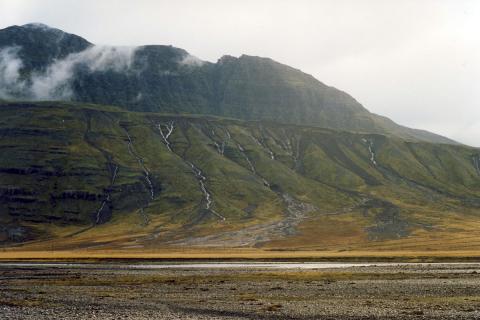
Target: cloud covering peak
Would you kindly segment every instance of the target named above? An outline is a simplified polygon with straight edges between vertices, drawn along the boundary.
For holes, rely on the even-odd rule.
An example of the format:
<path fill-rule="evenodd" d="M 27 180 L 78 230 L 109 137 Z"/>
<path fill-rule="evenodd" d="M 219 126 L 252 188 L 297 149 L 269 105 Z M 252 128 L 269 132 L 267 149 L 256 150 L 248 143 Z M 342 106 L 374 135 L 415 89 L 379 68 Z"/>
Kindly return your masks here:
<path fill-rule="evenodd" d="M 19 52 L 22 47 L 15 46 L 4 48 L 0 50 L 0 98 L 7 99 L 16 98 L 34 100 L 70 100 L 73 96 L 73 92 L 71 88 L 71 84 L 74 78 L 76 69 L 81 67 L 90 72 L 103 72 L 107 71 L 122 72 L 129 70 L 132 64 L 137 47 L 92 46 L 78 53 L 73 53 L 62 59 L 58 59 L 54 61 L 43 71 L 33 71 L 30 76 L 22 76 L 22 71 L 23 63 L 19 56 Z"/>

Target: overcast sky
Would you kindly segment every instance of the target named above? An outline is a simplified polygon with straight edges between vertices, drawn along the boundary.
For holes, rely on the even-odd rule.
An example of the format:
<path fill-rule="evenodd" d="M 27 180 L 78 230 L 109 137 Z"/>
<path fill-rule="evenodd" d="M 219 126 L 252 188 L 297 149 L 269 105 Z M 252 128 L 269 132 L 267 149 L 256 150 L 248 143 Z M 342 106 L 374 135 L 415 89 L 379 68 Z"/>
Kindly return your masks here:
<path fill-rule="evenodd" d="M 80 35 L 97 44 L 123 45 L 168 44 L 183 48 L 202 59 L 214 62 L 224 54 L 237 56 L 245 54 L 269 57 L 313 75 L 322 82 L 348 92 L 371 111 L 386 116 L 403 125 L 425 129 L 448 136 L 469 145 L 480 146 L 480 0 L 402 0 L 301 1 L 263 0 L 198 0 L 144 1 L 84 0 L 80 1 L 66 0 L 0 0 L 0 28 L 32 22 L 41 22 Z"/>

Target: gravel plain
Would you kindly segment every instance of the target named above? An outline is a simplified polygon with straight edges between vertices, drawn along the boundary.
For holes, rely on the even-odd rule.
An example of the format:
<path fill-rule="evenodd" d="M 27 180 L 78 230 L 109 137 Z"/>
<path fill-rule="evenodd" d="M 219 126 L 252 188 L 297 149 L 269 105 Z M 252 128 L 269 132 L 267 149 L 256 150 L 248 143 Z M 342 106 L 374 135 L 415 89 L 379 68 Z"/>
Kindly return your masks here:
<path fill-rule="evenodd" d="M 480 319 L 480 264 L 451 264 L 370 266 L 311 270 L 295 269 L 229 268 L 193 269 L 186 266 L 180 269 L 131 269 L 115 268 L 108 265 L 84 268 L 80 267 L 71 268 L 46 266 L 16 266 L 0 264 L 0 319 L 225 319 L 457 319 Z"/>

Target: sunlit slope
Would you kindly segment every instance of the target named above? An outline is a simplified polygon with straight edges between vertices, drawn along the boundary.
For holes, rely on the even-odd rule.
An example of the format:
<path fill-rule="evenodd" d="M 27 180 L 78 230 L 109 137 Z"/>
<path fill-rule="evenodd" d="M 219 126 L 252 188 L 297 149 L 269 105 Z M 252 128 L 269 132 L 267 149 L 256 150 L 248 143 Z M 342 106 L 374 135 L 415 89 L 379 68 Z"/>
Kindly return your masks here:
<path fill-rule="evenodd" d="M 335 247 L 355 242 L 398 241 L 416 234 L 434 234 L 437 227 L 449 217 L 466 217 L 472 221 L 480 211 L 480 185 L 479 150 L 462 146 L 411 142 L 376 134 L 361 134 L 265 122 L 251 122 L 201 116 L 186 116 L 128 112 L 117 108 L 83 104 L 45 103 L 4 103 L 0 106 L 0 220 L 0 238 L 5 243 L 61 238 L 60 245 L 67 247 L 89 246 L 138 247 L 173 245 L 244 246 L 306 246 L 317 243 Z M 448 234 L 460 230 L 462 223 L 457 219 L 456 228 L 442 232 Z"/>

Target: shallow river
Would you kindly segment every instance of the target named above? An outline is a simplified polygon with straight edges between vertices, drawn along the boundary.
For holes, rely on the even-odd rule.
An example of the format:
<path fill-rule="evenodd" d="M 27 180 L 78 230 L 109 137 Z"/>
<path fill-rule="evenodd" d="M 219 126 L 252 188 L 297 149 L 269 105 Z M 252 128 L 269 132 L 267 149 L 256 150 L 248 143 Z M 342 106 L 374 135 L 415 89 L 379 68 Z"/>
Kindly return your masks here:
<path fill-rule="evenodd" d="M 447 265 L 466 265 L 473 264 L 478 265 L 478 263 L 374 263 L 343 263 L 321 262 L 306 262 L 302 263 L 294 262 L 227 262 L 193 263 L 186 262 L 184 263 L 140 263 L 136 264 L 114 263 L 57 263 L 37 263 L 33 262 L 25 263 L 0 263 L 0 268 L 5 267 L 10 267 L 28 268 L 32 267 L 59 268 L 66 268 L 70 269 L 74 268 L 87 269 L 226 269 L 230 268 L 253 269 L 324 269 L 338 268 L 386 266 L 424 266 Z"/>

